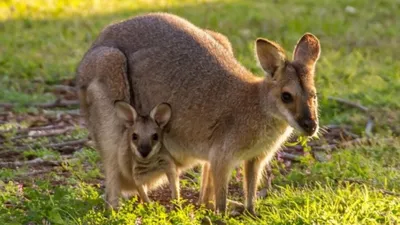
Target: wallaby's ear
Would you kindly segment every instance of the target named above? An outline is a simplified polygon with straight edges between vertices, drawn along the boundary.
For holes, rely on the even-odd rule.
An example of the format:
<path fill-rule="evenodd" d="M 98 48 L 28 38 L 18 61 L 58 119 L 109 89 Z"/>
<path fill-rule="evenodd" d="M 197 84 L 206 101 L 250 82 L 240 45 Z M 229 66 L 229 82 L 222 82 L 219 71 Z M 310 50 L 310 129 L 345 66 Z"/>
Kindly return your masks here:
<path fill-rule="evenodd" d="M 150 117 L 162 128 L 166 127 L 165 126 L 169 121 L 171 117 L 172 111 L 171 106 L 167 103 L 160 103 L 152 109 L 150 113 Z"/>
<path fill-rule="evenodd" d="M 135 109 L 129 104 L 123 101 L 117 101 L 114 103 L 114 107 L 116 111 L 118 117 L 126 122 L 133 124 L 135 121 L 137 117 L 137 113 Z"/>
<path fill-rule="evenodd" d="M 314 35 L 310 33 L 306 33 L 300 39 L 297 44 L 294 51 L 293 55 L 293 59 L 294 61 L 304 65 L 313 71 L 316 63 L 319 58 L 320 54 L 320 44 L 318 38 L 314 36 Z"/>
<path fill-rule="evenodd" d="M 256 41 L 256 52 L 259 63 L 263 70 L 270 75 L 273 76 L 275 72 L 277 69 L 285 64 L 286 58 L 285 51 L 277 44 L 271 41 L 265 39 L 259 38 Z"/>

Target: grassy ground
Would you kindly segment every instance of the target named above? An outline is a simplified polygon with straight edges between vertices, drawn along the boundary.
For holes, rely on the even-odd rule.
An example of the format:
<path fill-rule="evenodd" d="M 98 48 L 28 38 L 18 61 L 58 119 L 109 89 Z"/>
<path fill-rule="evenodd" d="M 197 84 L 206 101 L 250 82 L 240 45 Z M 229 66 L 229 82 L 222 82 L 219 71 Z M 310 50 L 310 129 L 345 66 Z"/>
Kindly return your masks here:
<path fill-rule="evenodd" d="M 55 98 L 48 91 L 49 86 L 73 78 L 77 64 L 96 36 L 105 25 L 142 13 L 153 11 L 171 12 L 186 18 L 198 26 L 216 30 L 228 36 L 232 43 L 237 58 L 248 68 L 258 74 L 262 74 L 256 65 L 253 54 L 254 40 L 258 37 L 265 37 L 280 43 L 290 54 L 296 41 L 304 32 L 312 32 L 321 39 L 322 55 L 317 67 L 316 81 L 320 99 L 321 115 L 321 124 L 350 124 L 354 133 L 363 136 L 368 117 L 356 109 L 350 109 L 328 99 L 328 96 L 334 96 L 360 103 L 369 108 L 376 121 L 373 132 L 377 140 L 371 145 L 350 147 L 334 152 L 328 162 L 319 162 L 312 160 L 294 165 L 288 173 L 282 174 L 277 170 L 279 162 L 275 161 L 273 188 L 266 198 L 258 201 L 259 219 L 244 216 L 237 218 L 222 218 L 229 224 L 400 224 L 400 142 L 398 136 L 400 132 L 400 104 L 398 100 L 400 93 L 400 52 L 399 29 L 397 17 L 400 13 L 400 2 L 387 0 L 365 2 L 361 0 L 317 1 L 305 0 L 283 1 L 187 1 L 167 0 L 161 1 L 97 0 L 85 1 L 7 0 L 0 3 L 0 102 L 11 102 L 22 105 L 16 109 L 22 115 L 35 110 L 22 106 L 27 103 L 48 101 Z M 191 204 L 180 203 L 171 211 L 156 203 L 144 206 L 136 203 L 134 199 L 126 202 L 119 212 L 106 211 L 101 197 L 104 188 L 99 185 L 102 179 L 97 152 L 88 148 L 73 153 L 69 163 L 61 164 L 60 170 L 68 172 L 68 177 L 54 171 L 38 179 L 22 178 L 27 171 L 24 166 L 16 169 L 0 168 L 0 224 L 47 224 L 157 224 L 197 224 L 207 213 L 214 221 L 219 217 Z M 33 157 L 48 157 L 63 161 L 63 155 L 45 148 L 24 152 L 23 159 L 27 160 Z M 0 131 L 15 126 L 15 121 L 6 121 L 0 125 Z M 181 183 L 188 190 L 197 190 L 198 186 L 186 180 Z M 62 138 L 82 137 L 86 134 L 83 129 Z M 28 123 L 25 119 L 18 122 L 24 126 Z M 389 137 L 394 138 L 389 142 L 380 140 Z M 49 142 L 44 138 L 39 143 Z"/>

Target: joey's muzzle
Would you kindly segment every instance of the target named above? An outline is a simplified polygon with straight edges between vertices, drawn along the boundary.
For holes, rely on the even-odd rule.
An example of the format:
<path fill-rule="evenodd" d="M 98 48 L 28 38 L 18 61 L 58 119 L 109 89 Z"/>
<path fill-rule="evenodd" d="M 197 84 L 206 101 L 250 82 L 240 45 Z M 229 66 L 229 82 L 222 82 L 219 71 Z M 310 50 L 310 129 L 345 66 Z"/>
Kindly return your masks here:
<path fill-rule="evenodd" d="M 141 145 L 138 149 L 139 152 L 142 157 L 145 158 L 149 155 L 152 150 L 151 146 L 149 145 Z"/>

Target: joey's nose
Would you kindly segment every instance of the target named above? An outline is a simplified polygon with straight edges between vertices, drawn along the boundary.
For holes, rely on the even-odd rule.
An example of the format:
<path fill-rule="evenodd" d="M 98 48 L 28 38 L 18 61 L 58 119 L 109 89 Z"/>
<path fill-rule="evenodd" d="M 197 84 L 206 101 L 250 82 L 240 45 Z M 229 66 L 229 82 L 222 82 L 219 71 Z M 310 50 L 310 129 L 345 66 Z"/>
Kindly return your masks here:
<path fill-rule="evenodd" d="M 140 147 L 139 150 L 140 155 L 144 158 L 145 158 L 150 154 L 151 150 L 151 146 L 148 145 L 144 145 Z"/>
<path fill-rule="evenodd" d="M 302 129 L 303 128 L 305 130 L 308 135 L 313 135 L 316 130 L 317 126 L 317 124 L 315 120 L 310 119 L 306 119 L 301 122 Z"/>

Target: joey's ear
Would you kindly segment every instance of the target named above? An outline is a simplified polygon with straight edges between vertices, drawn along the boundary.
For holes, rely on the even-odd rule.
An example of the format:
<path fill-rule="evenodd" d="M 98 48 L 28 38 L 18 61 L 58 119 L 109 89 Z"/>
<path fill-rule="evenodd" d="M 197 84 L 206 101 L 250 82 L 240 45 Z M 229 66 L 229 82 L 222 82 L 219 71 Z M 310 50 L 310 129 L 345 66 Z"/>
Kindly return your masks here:
<path fill-rule="evenodd" d="M 315 65 L 320 55 L 320 44 L 318 38 L 314 36 L 314 35 L 310 33 L 306 33 L 300 39 L 297 44 L 294 50 L 293 57 L 294 61 L 304 65 L 312 70 L 314 70 Z"/>
<path fill-rule="evenodd" d="M 135 109 L 129 104 L 123 101 L 117 101 L 114 103 L 114 107 L 116 111 L 116 113 L 118 117 L 126 122 L 133 124 L 135 121 L 137 117 L 137 113 Z"/>
<path fill-rule="evenodd" d="M 171 117 L 172 111 L 171 106 L 167 103 L 162 103 L 160 104 L 159 104 L 152 109 L 150 113 L 150 117 L 162 128 L 166 127 L 165 126 L 169 121 Z"/>
<path fill-rule="evenodd" d="M 285 64 L 286 58 L 285 51 L 277 44 L 271 41 L 265 39 L 259 38 L 256 41 L 256 52 L 259 63 L 263 70 L 270 75 L 273 76 L 275 72 L 277 69 Z"/>

